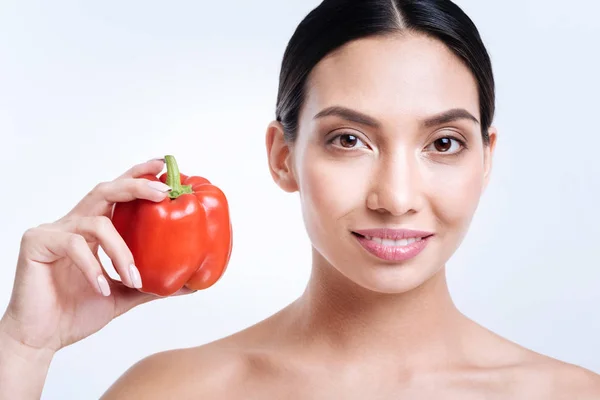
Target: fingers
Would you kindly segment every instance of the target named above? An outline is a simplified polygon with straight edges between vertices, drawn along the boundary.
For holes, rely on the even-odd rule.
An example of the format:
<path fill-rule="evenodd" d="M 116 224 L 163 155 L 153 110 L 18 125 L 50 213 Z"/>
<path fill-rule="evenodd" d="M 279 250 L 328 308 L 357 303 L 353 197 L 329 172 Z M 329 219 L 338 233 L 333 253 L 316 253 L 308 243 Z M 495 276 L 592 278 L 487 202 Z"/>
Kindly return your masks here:
<path fill-rule="evenodd" d="M 156 159 L 143 163 L 134 166 L 117 178 L 117 179 L 130 178 L 138 178 L 144 175 L 156 175 L 161 172 L 164 167 L 164 159 Z"/>
<path fill-rule="evenodd" d="M 83 198 L 65 217 L 76 215 L 108 215 L 114 203 L 120 201 L 130 201 L 137 198 L 127 191 L 130 189 L 136 189 L 138 194 L 143 193 L 141 198 L 154 201 L 161 201 L 167 196 L 163 194 L 170 188 L 159 184 L 150 184 L 149 188 L 154 190 L 148 190 L 149 181 L 155 178 L 157 174 L 161 172 L 164 167 L 164 160 L 160 159 L 155 159 L 134 166 L 113 181 L 100 183 Z M 143 180 L 145 183 L 133 183 L 137 180 Z M 140 186 L 146 184 L 145 190 L 140 190 Z M 125 193 L 117 193 L 114 191 L 125 191 Z M 122 180 L 128 182 L 123 184 Z"/>
<path fill-rule="evenodd" d="M 104 216 L 95 216 L 93 217 L 84 217 L 69 221 L 65 229 L 79 235 L 91 241 L 97 241 L 111 260 L 123 283 L 130 288 L 142 288 L 142 283 L 139 271 L 135 265 L 132 253 L 122 238 L 117 231 L 109 218 Z"/>
<path fill-rule="evenodd" d="M 116 283 L 113 287 L 117 315 L 120 315 L 139 305 L 155 300 L 167 298 L 164 297 L 138 291 L 133 291 L 118 283 Z M 195 290 L 191 290 L 184 286 L 184 287 L 169 297 L 173 297 L 192 294 L 196 292 Z"/>
<path fill-rule="evenodd" d="M 102 267 L 90 249 L 86 240 L 83 236 L 69 232 L 37 228 L 29 230 L 23 240 L 42 245 L 59 258 L 64 257 L 70 259 L 77 268 L 82 272 L 86 279 L 95 291 L 104 296 L 108 296 L 111 292 L 108 282 L 103 273 Z"/>
<path fill-rule="evenodd" d="M 131 275 L 133 261 L 131 253 L 109 219 L 104 217 L 89 217 L 72 221 L 68 225 L 29 229 L 24 235 L 22 240 L 25 247 L 29 249 L 28 253 L 35 252 L 33 260 L 43 263 L 50 263 L 62 258 L 67 258 L 75 267 L 79 269 L 94 291 L 103 296 L 114 294 L 116 303 L 116 311 L 119 315 L 138 305 L 164 297 L 129 289 L 133 287 L 141 288 L 141 279 L 136 269 L 137 277 Z M 121 279 L 121 282 L 112 279 L 103 268 L 98 256 L 90 248 L 90 241 L 97 241 L 111 259 Z M 196 292 L 184 287 L 172 296 L 186 295 Z"/>
<path fill-rule="evenodd" d="M 158 202 L 165 199 L 170 189 L 167 185 L 160 182 L 142 178 L 124 178 L 113 181 L 99 184 L 93 191 L 93 196 L 99 201 L 104 201 L 113 204 L 119 202 L 127 202 L 136 199 L 144 199 Z"/>
<path fill-rule="evenodd" d="M 144 178 L 123 178 L 108 182 L 104 182 L 97 185 L 67 216 L 81 216 L 108 215 L 113 204 L 119 202 L 126 202 L 138 199 L 142 199 L 159 202 L 165 199 L 168 195 L 170 188 L 161 182 L 151 180 Z"/>

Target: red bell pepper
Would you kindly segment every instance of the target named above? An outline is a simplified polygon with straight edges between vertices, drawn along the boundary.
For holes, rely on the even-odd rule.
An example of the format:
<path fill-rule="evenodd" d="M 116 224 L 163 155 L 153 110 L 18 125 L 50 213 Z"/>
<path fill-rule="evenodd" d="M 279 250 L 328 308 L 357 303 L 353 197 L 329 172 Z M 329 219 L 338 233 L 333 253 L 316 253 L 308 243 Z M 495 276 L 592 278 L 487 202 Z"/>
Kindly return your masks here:
<path fill-rule="evenodd" d="M 133 254 L 135 265 L 139 269 L 143 285 L 140 291 L 166 297 L 185 287 L 194 290 L 200 290 L 208 288 L 217 282 L 223 274 L 229 261 L 232 249 L 232 229 L 227 198 L 221 190 L 203 177 L 180 174 L 175 158 L 169 155 L 165 157 L 167 172 L 158 177 L 150 175 L 140 177 L 150 180 L 159 180 L 173 188 L 166 199 L 159 203 L 140 199 L 116 204 L 113 210 L 112 220 L 115 227 Z"/>

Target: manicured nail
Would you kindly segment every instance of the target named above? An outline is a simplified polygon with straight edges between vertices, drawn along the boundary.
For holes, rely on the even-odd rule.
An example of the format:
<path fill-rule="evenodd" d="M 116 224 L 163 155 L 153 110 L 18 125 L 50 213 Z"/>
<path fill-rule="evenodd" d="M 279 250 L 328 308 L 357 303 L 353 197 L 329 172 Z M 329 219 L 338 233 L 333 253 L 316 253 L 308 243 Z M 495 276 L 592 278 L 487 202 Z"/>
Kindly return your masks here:
<path fill-rule="evenodd" d="M 140 288 L 142 287 L 142 283 L 141 278 L 139 271 L 135 265 L 131 264 L 129 267 L 129 271 L 131 280 L 134 287 L 135 288 Z"/>
<path fill-rule="evenodd" d="M 97 279 L 99 288 L 103 296 L 109 296 L 110 294 L 110 288 L 108 282 L 105 277 L 101 275 Z"/>
<path fill-rule="evenodd" d="M 171 191 L 172 189 L 167 185 L 159 181 L 149 181 L 148 184 L 152 189 L 165 193 Z"/>

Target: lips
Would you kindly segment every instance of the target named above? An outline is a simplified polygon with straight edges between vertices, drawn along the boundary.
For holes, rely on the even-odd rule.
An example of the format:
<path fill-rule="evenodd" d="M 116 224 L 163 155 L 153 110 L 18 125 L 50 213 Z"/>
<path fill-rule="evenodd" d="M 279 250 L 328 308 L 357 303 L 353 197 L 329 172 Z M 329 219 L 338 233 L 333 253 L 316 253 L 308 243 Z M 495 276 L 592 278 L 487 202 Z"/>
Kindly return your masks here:
<path fill-rule="evenodd" d="M 396 240 L 414 238 L 423 238 L 428 237 L 433 235 L 433 233 L 425 231 L 404 229 L 396 229 L 383 228 L 379 229 L 369 229 L 353 231 L 355 233 L 361 236 L 373 238 L 378 238 Z"/>
<path fill-rule="evenodd" d="M 424 250 L 432 237 L 433 233 L 425 231 L 402 229 L 368 229 L 351 232 L 364 249 L 371 254 L 382 260 L 399 262 L 414 258 Z"/>

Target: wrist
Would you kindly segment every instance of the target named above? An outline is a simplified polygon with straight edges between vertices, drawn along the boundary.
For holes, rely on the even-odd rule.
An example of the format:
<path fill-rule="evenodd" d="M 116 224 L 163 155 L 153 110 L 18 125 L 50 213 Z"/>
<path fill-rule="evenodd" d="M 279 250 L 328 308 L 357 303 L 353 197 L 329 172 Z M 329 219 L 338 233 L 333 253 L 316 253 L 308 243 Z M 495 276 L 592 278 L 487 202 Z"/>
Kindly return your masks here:
<path fill-rule="evenodd" d="M 11 399 L 15 398 L 24 399 L 40 399 L 46 377 L 55 351 L 45 348 L 38 348 L 31 346 L 19 339 L 21 337 L 14 333 L 19 331 L 11 324 L 10 319 L 5 316 L 0 321 L 0 381 L 3 383 L 0 386 L 0 399 Z"/>
<path fill-rule="evenodd" d="M 43 347 L 36 347 L 29 344 L 20 337 L 26 337 L 26 335 L 22 335 L 22 329 L 17 328 L 10 316 L 5 315 L 0 320 L 0 352 L 3 358 L 10 355 L 17 357 L 23 362 L 30 362 L 41 365 L 46 362 L 48 365 L 54 356 L 55 351 L 51 349 Z"/>

